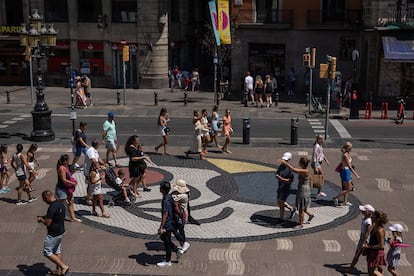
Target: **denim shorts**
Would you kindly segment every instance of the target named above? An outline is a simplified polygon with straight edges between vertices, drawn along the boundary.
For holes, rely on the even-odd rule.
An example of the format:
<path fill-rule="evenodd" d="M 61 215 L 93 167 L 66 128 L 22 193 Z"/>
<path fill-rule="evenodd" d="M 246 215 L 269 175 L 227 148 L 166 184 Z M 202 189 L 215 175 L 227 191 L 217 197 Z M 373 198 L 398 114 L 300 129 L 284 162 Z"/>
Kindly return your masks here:
<path fill-rule="evenodd" d="M 44 241 L 44 251 L 43 249 L 44 256 L 46 256 L 48 257 L 54 254 L 60 254 L 61 252 L 61 242 L 64 235 L 65 234 L 62 234 L 54 237 L 50 235 L 47 235 Z"/>
<path fill-rule="evenodd" d="M 67 190 L 65 189 L 59 188 L 61 187 L 56 186 L 55 191 L 55 195 L 58 200 L 60 200 L 67 199 L 68 197 Z"/>
<path fill-rule="evenodd" d="M 111 151 L 117 150 L 116 149 L 116 144 L 114 140 L 107 140 L 106 143 L 106 148 Z"/>
<path fill-rule="evenodd" d="M 351 173 L 350 169 L 344 169 L 342 168 L 340 172 L 341 181 L 344 182 L 351 182 L 352 180 Z"/>
<path fill-rule="evenodd" d="M 80 157 L 83 152 L 86 156 L 86 153 L 88 149 L 85 147 L 76 147 L 74 154 L 75 156 Z"/>

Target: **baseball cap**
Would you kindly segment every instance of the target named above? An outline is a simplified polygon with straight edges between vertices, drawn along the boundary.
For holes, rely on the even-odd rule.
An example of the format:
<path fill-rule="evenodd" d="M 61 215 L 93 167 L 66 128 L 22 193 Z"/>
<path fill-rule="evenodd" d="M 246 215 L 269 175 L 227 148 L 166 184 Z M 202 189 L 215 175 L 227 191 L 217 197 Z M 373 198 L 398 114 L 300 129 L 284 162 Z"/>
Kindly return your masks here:
<path fill-rule="evenodd" d="M 282 157 L 282 159 L 286 161 L 292 159 L 292 154 L 289 152 L 285 152 Z"/>
<path fill-rule="evenodd" d="M 398 232 L 402 232 L 404 229 L 402 225 L 397 223 L 398 224 L 394 224 L 389 227 L 390 230 L 393 231 Z"/>
<path fill-rule="evenodd" d="M 113 113 L 112 111 L 108 113 L 108 117 L 114 117 L 114 111 Z"/>
<path fill-rule="evenodd" d="M 360 205 L 359 208 L 361 211 L 374 212 L 375 212 L 375 208 L 371 205 L 370 204 L 366 204 L 364 205 Z"/>

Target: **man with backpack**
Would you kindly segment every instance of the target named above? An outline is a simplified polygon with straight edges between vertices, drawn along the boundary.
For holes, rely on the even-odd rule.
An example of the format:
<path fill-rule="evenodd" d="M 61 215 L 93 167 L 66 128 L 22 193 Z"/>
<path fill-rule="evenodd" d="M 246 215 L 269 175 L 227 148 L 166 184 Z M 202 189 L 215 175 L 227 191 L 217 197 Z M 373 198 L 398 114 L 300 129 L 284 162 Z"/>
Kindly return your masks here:
<path fill-rule="evenodd" d="M 160 184 L 160 191 L 163 196 L 161 204 L 161 223 L 158 232 L 162 241 L 163 241 L 166 253 L 165 259 L 157 264 L 157 266 L 162 267 L 167 267 L 171 266 L 171 257 L 172 251 L 177 252 L 177 260 L 183 253 L 182 249 L 177 247 L 171 240 L 171 234 L 177 232 L 177 228 L 175 220 L 175 210 L 172 197 L 169 193 L 171 188 L 171 184 L 165 181 Z M 177 239 L 182 240 L 178 233 Z"/>
<path fill-rule="evenodd" d="M 189 199 L 188 197 L 189 189 L 186 184 L 185 180 L 177 180 L 177 183 L 173 184 L 171 196 L 174 201 L 175 217 L 175 222 L 178 230 L 173 233 L 179 241 L 182 249 L 182 253 L 186 252 L 191 245 L 186 241 L 185 232 L 184 228 L 187 221 L 187 207 Z M 177 231 L 180 236 L 177 238 Z"/>

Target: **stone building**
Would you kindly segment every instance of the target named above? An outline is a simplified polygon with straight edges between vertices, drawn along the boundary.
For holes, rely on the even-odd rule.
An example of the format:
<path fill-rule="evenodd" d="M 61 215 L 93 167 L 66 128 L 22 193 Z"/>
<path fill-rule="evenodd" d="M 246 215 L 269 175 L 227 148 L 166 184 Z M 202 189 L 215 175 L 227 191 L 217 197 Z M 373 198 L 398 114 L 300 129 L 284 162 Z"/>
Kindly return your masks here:
<path fill-rule="evenodd" d="M 0 0 L 0 23 L 1 27 L 0 44 L 0 84 L 23 84 L 27 79 L 27 66 L 22 55 L 25 49 L 19 46 L 18 35 L 20 24 L 29 22 L 29 17 L 35 9 L 42 15 L 44 24 L 54 24 L 54 28 L 58 31 L 57 44 L 54 50 L 54 56 L 42 60 L 41 64 L 43 72 L 47 72 L 46 79 L 48 85 L 66 85 L 71 67 L 78 75 L 86 74 L 90 75 L 94 86 L 117 87 L 123 86 L 123 72 L 122 49 L 124 44 L 129 45 L 129 62 L 126 62 L 126 87 L 156 88 L 168 86 L 168 1 L 138 0 L 19 0 Z"/>

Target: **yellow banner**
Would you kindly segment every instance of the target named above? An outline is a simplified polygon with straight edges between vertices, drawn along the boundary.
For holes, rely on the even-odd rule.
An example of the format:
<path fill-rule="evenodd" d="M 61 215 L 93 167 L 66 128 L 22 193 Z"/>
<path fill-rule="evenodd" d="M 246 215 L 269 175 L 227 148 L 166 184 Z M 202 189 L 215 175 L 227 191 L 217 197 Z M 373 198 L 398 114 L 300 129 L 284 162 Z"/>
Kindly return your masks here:
<path fill-rule="evenodd" d="M 230 26 L 229 5 L 229 1 L 227 0 L 218 0 L 218 21 L 219 33 L 220 39 L 223 44 L 231 44 L 231 33 Z"/>

